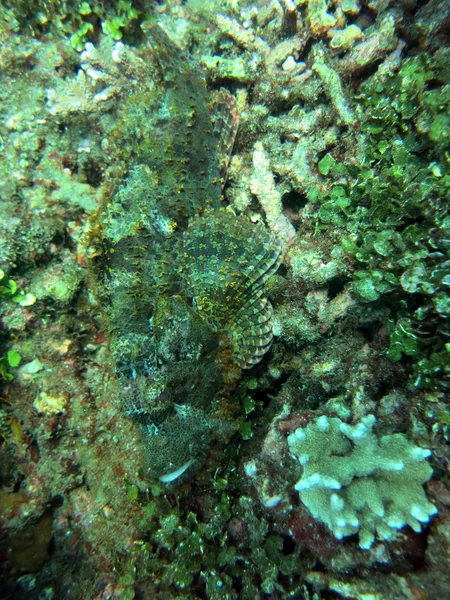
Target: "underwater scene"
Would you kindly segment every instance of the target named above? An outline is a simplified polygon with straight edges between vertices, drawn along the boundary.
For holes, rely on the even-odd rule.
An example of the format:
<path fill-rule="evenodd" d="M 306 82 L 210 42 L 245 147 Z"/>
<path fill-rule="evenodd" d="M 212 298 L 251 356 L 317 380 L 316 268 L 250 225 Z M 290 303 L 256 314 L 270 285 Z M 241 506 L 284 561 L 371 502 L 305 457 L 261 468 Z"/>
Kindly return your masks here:
<path fill-rule="evenodd" d="M 444 600 L 450 593 L 450 0 L 0 0 L 0 600 Z"/>

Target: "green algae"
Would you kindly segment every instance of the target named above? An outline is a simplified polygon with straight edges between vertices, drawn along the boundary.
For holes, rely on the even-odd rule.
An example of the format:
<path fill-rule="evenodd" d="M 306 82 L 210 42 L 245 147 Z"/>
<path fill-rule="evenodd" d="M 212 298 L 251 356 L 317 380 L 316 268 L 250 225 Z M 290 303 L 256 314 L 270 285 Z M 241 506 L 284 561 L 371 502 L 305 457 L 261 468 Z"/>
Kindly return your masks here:
<path fill-rule="evenodd" d="M 352 291 L 362 300 L 372 302 L 400 292 L 403 298 L 400 314 L 407 315 L 409 306 L 414 314 L 409 320 L 408 334 L 402 324 L 403 316 L 389 325 L 391 344 L 390 357 L 399 361 L 402 355 L 414 357 L 415 384 L 429 386 L 440 385 L 445 387 L 448 376 L 448 353 L 445 346 L 447 340 L 442 334 L 448 319 L 448 308 L 445 302 L 448 255 L 447 241 L 449 221 L 445 199 L 448 195 L 450 182 L 449 168 L 445 150 L 449 140 L 446 128 L 448 73 L 443 65 L 448 57 L 447 49 L 441 49 L 432 58 L 424 53 L 405 60 L 397 75 L 376 74 L 362 85 L 355 98 L 366 110 L 361 126 L 366 138 L 358 151 L 363 155 L 360 163 L 344 169 L 353 180 L 346 188 L 334 185 L 320 202 L 318 217 L 322 223 L 332 223 L 350 234 L 342 237 L 342 248 L 355 257 L 358 266 L 353 275 Z M 319 168 L 324 176 L 334 178 L 340 174 L 329 158 Z M 434 123 L 439 123 L 439 138 L 435 133 Z M 433 80 L 433 90 L 427 85 Z"/>

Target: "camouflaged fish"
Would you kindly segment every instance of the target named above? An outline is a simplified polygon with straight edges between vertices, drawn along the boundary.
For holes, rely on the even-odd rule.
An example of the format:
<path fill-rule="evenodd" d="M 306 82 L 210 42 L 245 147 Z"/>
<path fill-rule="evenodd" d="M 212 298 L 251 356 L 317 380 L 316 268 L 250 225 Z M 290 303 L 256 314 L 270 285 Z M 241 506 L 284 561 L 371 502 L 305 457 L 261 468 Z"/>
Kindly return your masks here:
<path fill-rule="evenodd" d="M 92 268 L 99 298 L 104 311 L 124 409 L 138 424 L 142 432 L 143 448 L 148 475 L 166 483 L 178 482 L 200 466 L 215 435 L 214 400 L 226 385 L 228 370 L 250 367 L 260 361 L 272 342 L 272 307 L 264 294 L 264 282 L 278 268 L 282 255 L 281 243 L 260 224 L 253 224 L 244 216 L 236 216 L 223 206 L 222 190 L 238 122 L 235 100 L 226 90 L 220 90 L 210 100 L 203 79 L 158 25 L 147 29 L 152 52 L 151 79 L 148 88 L 130 95 L 117 113 L 118 133 L 121 137 L 122 157 L 130 167 L 117 189 L 103 205 L 94 222 L 92 238 L 93 253 Z"/>

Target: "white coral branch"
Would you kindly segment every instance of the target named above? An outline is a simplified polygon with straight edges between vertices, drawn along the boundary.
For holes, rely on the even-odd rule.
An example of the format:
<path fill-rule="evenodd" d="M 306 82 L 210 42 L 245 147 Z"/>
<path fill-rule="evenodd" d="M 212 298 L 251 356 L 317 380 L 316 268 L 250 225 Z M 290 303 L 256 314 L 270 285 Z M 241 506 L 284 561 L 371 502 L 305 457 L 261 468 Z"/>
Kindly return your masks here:
<path fill-rule="evenodd" d="M 286 216 L 283 214 L 281 194 L 276 187 L 273 174 L 270 166 L 270 162 L 265 152 L 261 142 L 257 142 L 254 147 L 253 158 L 253 172 L 250 181 L 250 190 L 258 199 L 265 213 L 267 223 L 272 232 L 281 238 L 286 247 L 295 237 L 295 229 Z"/>

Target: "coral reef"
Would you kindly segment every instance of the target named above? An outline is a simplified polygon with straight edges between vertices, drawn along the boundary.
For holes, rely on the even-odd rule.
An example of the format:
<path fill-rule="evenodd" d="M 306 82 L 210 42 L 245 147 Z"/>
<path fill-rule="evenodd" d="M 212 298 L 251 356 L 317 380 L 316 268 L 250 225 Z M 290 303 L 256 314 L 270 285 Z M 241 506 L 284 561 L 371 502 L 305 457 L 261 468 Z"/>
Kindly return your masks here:
<path fill-rule="evenodd" d="M 433 599 L 447 596 L 449 587 L 449 339 L 449 91 L 448 0 L 212 0 L 1 1 L 0 6 L 0 548 L 0 595 L 13 599 L 198 598 L 221 600 L 282 598 Z M 340 490 L 318 487 L 325 476 L 340 482 Z"/>

